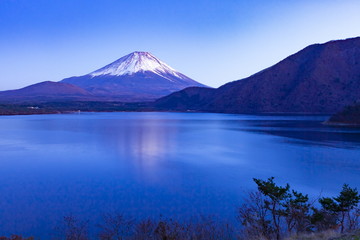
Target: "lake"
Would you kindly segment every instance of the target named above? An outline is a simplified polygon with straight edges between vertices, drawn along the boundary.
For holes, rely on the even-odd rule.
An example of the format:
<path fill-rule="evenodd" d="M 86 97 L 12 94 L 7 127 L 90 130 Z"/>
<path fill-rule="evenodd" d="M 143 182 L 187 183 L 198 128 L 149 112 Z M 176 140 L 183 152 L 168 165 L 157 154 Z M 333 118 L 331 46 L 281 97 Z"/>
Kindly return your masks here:
<path fill-rule="evenodd" d="M 353 187 L 360 187 L 360 131 L 356 129 L 322 126 L 322 122 L 329 117 L 325 116 L 259 116 L 201 113 L 83 113 L 75 114 L 16 116 L 0 116 L 0 123 L 0 235 L 19 234 L 45 237 L 63 217 L 69 214 L 96 222 L 102 214 L 115 211 L 136 218 L 167 216 L 182 219 L 203 214 L 211 214 L 227 219 L 234 219 L 244 196 L 248 191 L 257 189 L 251 178 L 266 178 L 274 176 L 276 182 L 282 184 L 289 183 L 294 189 L 308 193 L 314 199 L 320 196 L 333 196 L 339 192 L 344 182 Z"/>

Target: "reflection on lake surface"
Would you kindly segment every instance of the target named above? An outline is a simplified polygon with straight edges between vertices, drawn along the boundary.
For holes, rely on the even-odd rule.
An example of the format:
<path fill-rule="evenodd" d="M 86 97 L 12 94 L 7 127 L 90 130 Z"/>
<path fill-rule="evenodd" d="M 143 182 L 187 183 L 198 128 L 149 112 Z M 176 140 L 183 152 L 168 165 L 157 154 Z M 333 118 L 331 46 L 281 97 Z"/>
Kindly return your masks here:
<path fill-rule="evenodd" d="M 157 218 L 160 214 L 182 218 L 204 214 L 213 214 L 232 219 L 245 191 L 256 189 L 251 178 L 266 178 L 274 175 L 279 183 L 289 182 L 294 188 L 316 197 L 321 193 L 325 195 L 337 193 L 344 182 L 359 188 L 360 173 L 360 130 L 354 129 L 327 127 L 320 123 L 328 118 L 321 116 L 296 117 L 292 116 L 258 116 L 192 113 L 89 113 L 83 114 L 24 116 L 0 116 L 0 193 L 2 197 L 0 201 L 0 234 L 20 233 L 28 235 L 44 236 L 44 231 L 48 233 L 62 216 L 71 214 L 96 221 L 101 214 L 111 211 L 119 211 L 137 218 L 148 216 Z"/>

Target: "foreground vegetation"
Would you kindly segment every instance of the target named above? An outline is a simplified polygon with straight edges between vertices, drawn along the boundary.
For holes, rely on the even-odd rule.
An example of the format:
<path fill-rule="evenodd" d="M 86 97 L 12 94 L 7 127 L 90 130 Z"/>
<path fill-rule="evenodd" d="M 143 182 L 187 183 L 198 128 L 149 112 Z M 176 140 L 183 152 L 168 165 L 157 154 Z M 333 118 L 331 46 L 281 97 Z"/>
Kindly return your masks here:
<path fill-rule="evenodd" d="M 239 219 L 243 226 L 242 233 L 248 239 L 283 239 L 287 237 L 296 238 L 302 236 L 300 239 L 306 239 L 304 236 L 308 235 L 309 237 L 315 233 L 333 232 L 342 234 L 346 232 L 352 232 L 358 227 L 359 223 L 360 210 L 358 204 L 360 200 L 360 196 L 356 188 L 352 188 L 348 185 L 344 184 L 342 189 L 338 196 L 333 198 L 325 197 L 318 199 L 318 203 L 309 201 L 309 197 L 290 188 L 288 184 L 285 186 L 279 186 L 274 182 L 274 178 L 270 178 L 266 180 L 254 179 L 258 187 L 258 192 L 250 194 L 248 201 L 239 208 Z M 317 238 L 308 238 L 312 240 Z"/>
<path fill-rule="evenodd" d="M 90 239 L 109 240 L 209 240 L 226 240 L 241 239 L 268 240 L 323 239 L 336 239 L 341 240 L 360 239 L 359 221 L 360 213 L 359 203 L 360 197 L 357 189 L 344 184 L 337 197 L 322 197 L 311 202 L 307 195 L 291 189 L 289 184 L 282 186 L 275 183 L 273 177 L 265 180 L 253 179 L 257 186 L 257 192 L 251 192 L 237 212 L 238 224 L 225 222 L 214 217 L 202 217 L 184 222 L 166 218 L 162 218 L 157 220 L 149 219 L 138 221 L 126 217 L 122 214 L 118 213 L 107 214 L 103 216 L 103 222 L 90 227 L 89 221 L 83 221 L 73 216 L 64 217 L 63 221 L 54 231 L 52 239 L 61 240 L 86 240 Z M 15 235 L 9 238 L 0 236 L 0 240 L 33 240 L 34 238 L 25 238 Z M 89 229 L 98 229 L 96 236 L 90 237 Z"/>

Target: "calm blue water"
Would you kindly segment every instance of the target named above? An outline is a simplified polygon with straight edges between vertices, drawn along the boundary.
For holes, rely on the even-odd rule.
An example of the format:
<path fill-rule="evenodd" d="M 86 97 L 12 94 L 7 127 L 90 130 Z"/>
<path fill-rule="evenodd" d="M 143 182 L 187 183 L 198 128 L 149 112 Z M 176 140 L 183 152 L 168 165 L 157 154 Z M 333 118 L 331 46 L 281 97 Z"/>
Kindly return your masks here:
<path fill-rule="evenodd" d="M 12 233 L 41 236 L 52 229 L 64 215 L 70 214 L 94 221 L 104 212 L 119 211 L 134 218 L 169 216 L 182 219 L 200 214 L 214 214 L 227 219 L 234 218 L 243 195 L 256 187 L 251 178 L 266 178 L 273 175 L 280 184 L 288 182 L 293 188 L 308 193 L 315 198 L 320 194 L 331 195 L 338 193 L 343 183 L 360 188 L 360 131 L 355 129 L 325 127 L 320 124 L 328 117 L 316 116 L 301 117 L 275 116 L 255 116 L 195 113 L 84 113 L 80 114 L 17 116 L 0 116 L 0 236 Z"/>

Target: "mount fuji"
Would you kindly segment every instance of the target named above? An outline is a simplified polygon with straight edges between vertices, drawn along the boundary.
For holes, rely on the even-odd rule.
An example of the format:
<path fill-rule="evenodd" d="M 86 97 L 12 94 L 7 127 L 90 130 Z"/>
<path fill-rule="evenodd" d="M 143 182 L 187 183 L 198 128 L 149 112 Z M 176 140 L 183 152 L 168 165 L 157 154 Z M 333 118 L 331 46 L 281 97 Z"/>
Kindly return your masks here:
<path fill-rule="evenodd" d="M 0 101 L 13 103 L 18 102 L 30 102 L 67 101 L 108 101 L 131 102 L 142 102 L 151 101 L 185 88 L 194 86 L 203 87 L 207 87 L 195 81 L 172 68 L 148 52 L 133 52 L 100 69 L 83 76 L 66 78 L 59 82 L 46 81 L 31 85 L 20 89 L 4 91 L 0 91 Z"/>
<path fill-rule="evenodd" d="M 193 80 L 172 68 L 148 52 L 133 52 L 100 69 L 83 76 L 66 78 L 61 81 L 61 83 L 68 83 L 80 87 L 93 95 L 102 98 L 108 98 L 113 100 L 126 101 L 146 101 L 153 100 L 188 87 L 198 86 L 199 87 L 206 87 L 206 86 Z"/>

